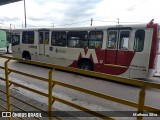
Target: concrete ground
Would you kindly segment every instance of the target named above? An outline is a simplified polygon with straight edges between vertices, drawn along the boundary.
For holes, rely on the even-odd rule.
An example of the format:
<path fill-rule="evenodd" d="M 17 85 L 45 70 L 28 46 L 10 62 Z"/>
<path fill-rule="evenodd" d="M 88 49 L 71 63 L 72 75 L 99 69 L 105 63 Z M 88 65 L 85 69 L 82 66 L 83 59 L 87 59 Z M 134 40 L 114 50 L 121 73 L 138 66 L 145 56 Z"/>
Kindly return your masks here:
<path fill-rule="evenodd" d="M 41 111 L 48 111 L 48 105 L 40 102 L 34 99 L 32 99 L 22 94 L 18 91 L 19 90 L 14 88 L 10 90 L 10 92 L 11 96 L 14 96 L 20 99 L 21 100 L 26 102 L 34 106 L 32 107 L 12 97 L 11 98 L 10 101 L 11 99 L 11 104 L 14 104 L 11 106 L 11 110 L 15 113 L 17 112 L 17 114 L 14 114 L 14 116 L 18 115 L 18 113 L 23 113 L 21 114 L 27 113 L 28 116 L 28 113 L 42 113 L 37 115 L 41 116 L 36 118 L 34 117 L 22 117 L 22 119 L 29 120 L 39 119 L 40 120 L 48 120 L 48 114 L 44 112 Z M 0 85 L 0 106 L 1 104 L 0 109 L 0 120 L 8 120 L 8 118 L 4 117 L 2 117 L 2 112 L 6 112 L 8 111 L 3 108 L 4 107 L 7 109 L 7 102 L 4 102 L 2 99 L 6 100 L 6 94 L 2 93 L 1 91 L 5 92 L 6 91 L 6 87 L 2 85 Z M 71 116 L 73 115 L 63 112 L 62 113 L 63 115 L 62 115 L 61 119 L 66 120 L 80 120 L 79 118 L 73 117 L 66 117 L 67 116 Z M 55 113 L 59 115 L 60 114 L 61 114 L 61 112 L 56 112 L 59 111 L 58 109 L 52 108 L 56 111 Z M 18 120 L 21 118 L 16 117 L 12 117 L 12 120 Z M 58 120 L 58 118 L 52 117 L 52 119 L 57 120 Z M 13 106 L 14 105 L 18 107 L 22 109 L 19 109 Z M 39 110 L 35 108 L 34 107 L 37 107 L 38 108 L 42 110 Z M 64 117 L 63 117 L 64 114 L 66 116 Z M 53 114 L 55 115 L 54 112 Z M 1 107 L 2 105 L 3 107 Z"/>
<path fill-rule="evenodd" d="M 40 103 L 40 102 L 33 99 L 29 98 L 24 95 L 20 94 L 16 89 L 11 89 L 13 90 L 10 90 L 11 95 L 16 97 L 32 105 L 41 109 L 45 111 L 48 111 L 48 106 L 46 104 L 42 103 Z M 24 111 L 30 112 L 28 111 L 33 112 L 41 112 L 41 111 L 29 106 L 29 105 L 26 104 L 21 102 L 22 101 L 19 101 L 16 99 L 12 97 L 11 98 L 11 104 L 15 105 L 20 108 L 21 108 L 21 110 L 13 106 L 11 106 L 11 110 L 15 112 L 15 111 L 22 112 L 26 112 Z M 2 98 L 6 100 L 6 94 L 2 93 L 1 91 L 4 91 L 5 93 L 6 89 L 5 86 L 1 85 L 0 84 L 0 98 Z M 7 102 L 4 102 L 4 101 L 0 99 L 0 105 L 1 105 L 6 108 L 7 108 Z M 0 111 L 5 112 L 6 110 L 4 108 L 0 107 Z M 43 120 L 47 120 L 47 117 L 44 117 L 40 118 L 39 116 L 39 119 Z M 6 118 L 1 118 L 1 120 L 4 119 L 8 119 Z M 16 117 L 14 118 L 13 119 L 13 120 L 18 118 Z M 31 118 L 23 118 L 26 119 L 31 119 Z M 36 119 L 37 118 L 33 118 L 32 119 Z M 45 116 L 47 116 L 46 114 Z"/>

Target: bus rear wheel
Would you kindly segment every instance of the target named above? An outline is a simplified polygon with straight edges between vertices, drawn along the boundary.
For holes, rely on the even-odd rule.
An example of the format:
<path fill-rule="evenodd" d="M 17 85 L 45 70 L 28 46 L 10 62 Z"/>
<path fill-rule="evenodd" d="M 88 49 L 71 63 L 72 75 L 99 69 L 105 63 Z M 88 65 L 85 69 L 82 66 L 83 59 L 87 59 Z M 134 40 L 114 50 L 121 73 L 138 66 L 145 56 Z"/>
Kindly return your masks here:
<path fill-rule="evenodd" d="M 26 55 L 28 56 L 25 56 L 26 61 L 27 60 L 31 60 L 31 56 L 30 55 Z"/>
<path fill-rule="evenodd" d="M 84 61 L 80 63 L 79 68 L 80 69 L 88 70 L 92 71 L 93 69 L 93 65 L 89 62 L 84 62 Z"/>
<path fill-rule="evenodd" d="M 31 55 L 27 52 L 25 53 L 23 53 L 23 59 L 27 60 L 31 60 Z"/>

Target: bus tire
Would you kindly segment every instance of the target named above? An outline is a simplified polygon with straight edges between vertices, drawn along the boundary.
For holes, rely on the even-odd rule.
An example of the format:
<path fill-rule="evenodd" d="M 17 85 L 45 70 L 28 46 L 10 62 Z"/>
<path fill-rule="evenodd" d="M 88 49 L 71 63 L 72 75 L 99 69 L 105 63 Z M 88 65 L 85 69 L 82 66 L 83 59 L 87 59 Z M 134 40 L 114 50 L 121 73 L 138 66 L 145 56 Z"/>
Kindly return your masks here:
<path fill-rule="evenodd" d="M 31 60 L 31 56 L 29 55 L 28 55 L 24 58 L 27 60 Z"/>
<path fill-rule="evenodd" d="M 79 65 L 79 69 L 81 69 L 93 71 L 93 66 L 91 62 L 86 61 L 82 61 Z"/>
<path fill-rule="evenodd" d="M 31 60 L 31 56 L 29 52 L 24 52 L 23 55 L 23 59 L 27 60 Z"/>

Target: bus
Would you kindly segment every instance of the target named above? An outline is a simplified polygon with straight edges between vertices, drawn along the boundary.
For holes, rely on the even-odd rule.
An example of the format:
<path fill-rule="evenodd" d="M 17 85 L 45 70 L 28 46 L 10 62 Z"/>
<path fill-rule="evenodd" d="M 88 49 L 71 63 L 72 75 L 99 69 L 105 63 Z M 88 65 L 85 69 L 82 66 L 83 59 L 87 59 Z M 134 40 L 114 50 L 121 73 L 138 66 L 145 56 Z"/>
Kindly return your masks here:
<path fill-rule="evenodd" d="M 7 44 L 7 41 L 6 32 L 1 30 L 0 31 L 0 52 L 6 52 L 7 50 L 7 46 L 6 48 Z"/>
<path fill-rule="evenodd" d="M 122 25 L 98 26 L 83 27 L 61 28 L 31 28 L 15 29 L 12 34 L 12 55 L 16 58 L 25 59 L 44 62 L 69 67 L 73 67 L 107 74 L 116 75 L 123 77 L 132 78 L 147 78 L 152 77 L 156 70 L 156 66 L 158 53 L 159 35 L 159 25 L 152 22 L 144 24 Z"/>

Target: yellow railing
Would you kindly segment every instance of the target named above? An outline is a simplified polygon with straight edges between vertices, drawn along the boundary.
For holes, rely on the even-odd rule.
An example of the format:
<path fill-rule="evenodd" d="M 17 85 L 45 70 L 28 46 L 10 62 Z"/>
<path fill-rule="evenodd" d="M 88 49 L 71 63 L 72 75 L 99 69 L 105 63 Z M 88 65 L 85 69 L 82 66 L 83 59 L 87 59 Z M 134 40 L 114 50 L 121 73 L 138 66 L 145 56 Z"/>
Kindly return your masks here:
<path fill-rule="evenodd" d="M 149 106 L 144 105 L 145 99 L 145 94 L 146 88 L 149 88 L 160 89 L 160 84 L 152 83 L 144 81 L 135 80 L 133 79 L 123 78 L 116 76 L 97 73 L 90 71 L 86 71 L 74 68 L 70 68 L 57 65 L 50 64 L 32 61 L 24 60 L 0 55 L 1 59 L 2 58 L 8 59 L 5 62 L 5 66 L 0 66 L 0 68 L 5 70 L 5 78 L 1 77 L 0 78 L 0 79 L 5 81 L 6 83 L 6 90 L 7 98 L 6 100 L 2 100 L 7 102 L 7 108 L 1 105 L 0 106 L 8 111 L 12 111 L 12 106 L 19 108 L 13 104 L 11 104 L 10 97 L 12 97 L 26 104 L 31 106 L 38 110 L 44 111 L 26 102 L 25 102 L 18 98 L 14 96 L 10 95 L 10 86 L 13 84 L 17 86 L 30 91 L 41 95 L 48 98 L 48 111 L 52 111 L 52 106 L 55 101 L 68 105 L 75 108 L 93 115 L 94 116 L 104 119 L 114 119 L 114 118 L 107 116 L 89 109 L 85 107 L 83 107 L 69 101 L 57 97 L 52 94 L 52 90 L 55 85 L 57 85 L 72 89 L 78 91 L 95 96 L 103 99 L 112 101 L 125 105 L 130 106 L 137 109 L 137 113 L 142 113 L 145 111 L 151 111 L 156 113 L 160 113 L 160 109 Z M 58 80 L 53 80 L 53 76 L 52 76 L 56 68 L 57 69 L 58 69 L 72 72 L 95 77 L 102 79 L 113 81 L 116 81 L 121 83 L 125 83 L 133 85 L 139 86 L 141 89 L 139 93 L 139 99 L 138 103 L 115 97 L 109 95 L 86 89 L 72 85 L 57 81 Z M 41 77 L 23 72 L 17 70 L 11 69 L 7 66 L 10 60 L 16 60 L 20 62 L 33 64 L 35 65 L 44 66 L 50 68 L 50 70 L 48 74 L 48 78 Z M 23 85 L 9 80 L 9 75 L 10 73 L 14 73 L 26 76 L 40 80 L 48 83 L 48 93 L 41 92 L 32 88 Z M 49 112 L 48 115 L 50 120 L 52 119 L 52 112 Z M 137 120 L 141 120 L 144 118 L 141 116 L 137 116 Z M 58 119 L 62 119 L 55 116 Z M 1 92 L 5 93 L 4 91 L 0 91 Z M 22 110 L 21 108 L 18 109 Z"/>

